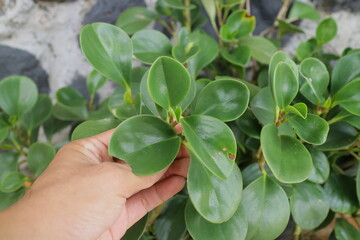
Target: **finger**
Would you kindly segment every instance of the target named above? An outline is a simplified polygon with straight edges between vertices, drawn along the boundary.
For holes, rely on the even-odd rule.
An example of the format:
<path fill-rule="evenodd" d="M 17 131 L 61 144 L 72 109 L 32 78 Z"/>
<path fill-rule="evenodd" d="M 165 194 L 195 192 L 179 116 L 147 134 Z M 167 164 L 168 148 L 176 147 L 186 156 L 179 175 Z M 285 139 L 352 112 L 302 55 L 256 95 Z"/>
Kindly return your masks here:
<path fill-rule="evenodd" d="M 185 147 L 187 146 L 181 145 L 180 149 L 177 156 L 176 155 L 176 159 L 189 158 L 190 156 L 188 149 Z"/>
<path fill-rule="evenodd" d="M 178 134 L 182 133 L 183 130 L 181 124 L 180 123 L 178 124 L 174 127 L 175 132 Z"/>
<path fill-rule="evenodd" d="M 184 178 L 187 178 L 188 171 L 190 162 L 190 158 L 184 158 L 176 160 L 172 163 L 172 164 L 168 169 L 162 178 L 163 179 L 167 178 L 171 176 L 180 176 Z"/>

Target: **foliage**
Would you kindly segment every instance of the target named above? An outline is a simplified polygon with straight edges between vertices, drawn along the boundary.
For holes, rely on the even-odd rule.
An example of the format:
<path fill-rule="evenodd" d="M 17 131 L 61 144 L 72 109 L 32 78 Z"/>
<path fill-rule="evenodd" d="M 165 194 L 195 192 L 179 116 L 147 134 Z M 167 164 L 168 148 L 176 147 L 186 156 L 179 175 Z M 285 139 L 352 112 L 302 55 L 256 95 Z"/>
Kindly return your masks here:
<path fill-rule="evenodd" d="M 359 232 L 350 223 L 359 222 L 360 170 L 359 160 L 360 96 L 360 50 L 348 49 L 340 56 L 326 53 L 323 47 L 337 35 L 337 25 L 334 19 L 328 18 L 321 21 L 311 39 L 299 44 L 294 59 L 278 49 L 285 34 L 304 32 L 294 23 L 302 19 L 320 21 L 320 15 L 314 8 L 297 0 L 288 11 L 289 1 L 285 1 L 280 13 L 273 25 L 258 36 L 253 36 L 256 20 L 243 0 L 157 0 L 154 11 L 140 7 L 129 8 L 121 14 L 116 24 L 96 23 L 85 25 L 80 34 L 80 44 L 84 55 L 94 69 L 88 76 L 86 82 L 91 99 L 86 99 L 80 92 L 68 87 L 57 90 L 55 105 L 45 94 L 40 94 L 32 80 L 23 76 L 10 76 L 0 81 L 0 146 L 3 151 L 0 155 L 0 209 L 4 209 L 19 199 L 36 178 L 42 173 L 56 153 L 51 137 L 69 125 L 76 127 L 70 140 L 85 138 L 116 127 L 110 142 L 109 154 L 128 163 L 136 175 L 148 175 L 164 170 L 173 162 L 181 145 L 185 145 L 190 152 L 191 160 L 186 189 L 139 221 L 123 239 L 263 239 L 275 239 L 285 230 L 291 216 L 296 224 L 294 238 L 299 240 L 306 230 L 318 231 L 336 219 L 333 239 L 357 239 Z M 95 101 L 96 93 L 109 79 L 119 86 L 111 96 L 99 103 Z M 208 18 L 217 35 L 215 39 L 200 28 Z M 156 30 L 144 29 L 155 20 L 165 27 L 167 35 Z M 48 143 L 38 141 L 39 129 L 44 130 Z M 174 126 L 181 123 L 183 133 L 175 133 Z M 143 66 L 133 68 L 133 61 L 141 62 Z M 205 9 L 207 16 L 202 16 L 201 7 Z"/>

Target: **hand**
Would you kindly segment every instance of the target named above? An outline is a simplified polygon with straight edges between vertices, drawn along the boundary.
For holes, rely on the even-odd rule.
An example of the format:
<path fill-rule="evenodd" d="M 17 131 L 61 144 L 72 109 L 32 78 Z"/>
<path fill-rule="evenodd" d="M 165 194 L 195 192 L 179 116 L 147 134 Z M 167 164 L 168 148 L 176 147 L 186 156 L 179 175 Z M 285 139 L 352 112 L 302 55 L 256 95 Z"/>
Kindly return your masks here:
<path fill-rule="evenodd" d="M 0 239 L 34 239 L 89 240 L 93 239 L 112 240 L 119 240 L 129 228 L 148 212 L 174 195 L 182 189 L 185 183 L 189 162 L 187 149 L 182 146 L 176 160 L 169 168 L 159 173 L 149 176 L 137 176 L 133 174 L 129 165 L 120 160 L 115 160 L 108 155 L 108 145 L 113 129 L 96 136 L 72 142 L 61 148 L 49 166 L 35 182 L 23 198 L 11 207 L 0 213 Z"/>

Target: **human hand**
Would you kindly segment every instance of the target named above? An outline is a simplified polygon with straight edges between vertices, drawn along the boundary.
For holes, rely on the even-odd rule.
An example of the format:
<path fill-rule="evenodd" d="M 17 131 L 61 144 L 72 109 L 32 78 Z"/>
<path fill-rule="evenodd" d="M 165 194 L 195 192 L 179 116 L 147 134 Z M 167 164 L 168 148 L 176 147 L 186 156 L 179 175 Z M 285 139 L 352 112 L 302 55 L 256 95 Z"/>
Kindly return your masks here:
<path fill-rule="evenodd" d="M 182 189 L 185 183 L 189 162 L 189 155 L 186 149 L 182 146 L 176 159 L 169 168 L 159 173 L 149 176 L 137 176 L 133 174 L 129 165 L 122 161 L 114 159 L 108 155 L 108 145 L 113 129 L 96 136 L 72 142 L 61 148 L 49 166 L 35 182 L 23 198 L 11 207 L 0 213 L 0 239 L 34 239 L 89 240 L 93 239 L 110 240 L 119 240 L 129 228 L 148 212 L 174 195 Z"/>

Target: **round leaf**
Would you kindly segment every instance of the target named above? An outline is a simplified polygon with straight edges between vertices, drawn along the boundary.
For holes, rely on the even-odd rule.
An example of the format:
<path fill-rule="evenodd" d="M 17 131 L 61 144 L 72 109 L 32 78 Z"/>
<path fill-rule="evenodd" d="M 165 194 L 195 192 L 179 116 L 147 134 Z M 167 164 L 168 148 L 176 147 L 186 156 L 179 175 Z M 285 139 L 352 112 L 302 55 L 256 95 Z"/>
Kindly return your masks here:
<path fill-rule="evenodd" d="M 226 179 L 231 174 L 236 153 L 236 140 L 230 128 L 223 122 L 213 117 L 201 115 L 192 116 L 181 119 L 184 134 L 189 144 L 190 150 L 208 169 L 211 172 L 216 176 L 222 179 Z"/>
<path fill-rule="evenodd" d="M 271 91 L 269 87 L 265 87 L 256 95 L 255 96 L 251 102 L 250 106 L 253 113 L 256 117 L 263 125 L 270 124 L 274 123 L 275 119 L 275 110 L 276 108 Z"/>
<path fill-rule="evenodd" d="M 249 101 L 249 96 L 250 94 L 248 88 L 244 84 L 239 81 L 226 79 L 228 80 L 220 80 L 214 81 L 205 86 L 200 93 L 197 102 L 195 109 L 195 114 L 199 114 L 212 116 L 217 118 L 223 121 L 232 121 L 236 119 L 244 113 L 248 105 Z"/>
<path fill-rule="evenodd" d="M 177 61 L 171 58 L 167 57 L 159 57 L 154 63 L 149 70 L 149 74 L 147 82 L 148 86 L 148 90 L 149 94 L 155 103 L 166 109 L 173 108 L 175 107 L 185 98 L 189 91 L 191 82 L 191 79 L 189 74 L 183 65 Z"/>
<path fill-rule="evenodd" d="M 87 106 L 86 107 L 87 102 L 85 98 L 81 94 L 81 93 L 74 89 L 69 87 L 65 87 L 60 89 L 56 92 L 56 96 L 57 104 L 54 106 L 53 113 L 56 118 L 67 121 L 67 120 L 71 121 L 82 120 L 86 119 L 88 117 Z"/>
<path fill-rule="evenodd" d="M 188 230 L 190 234 L 194 240 L 206 240 L 210 239 L 223 240 L 227 240 L 232 239 L 241 240 L 245 239 L 247 231 L 247 223 L 245 209 L 241 206 L 239 206 L 232 218 L 227 221 L 220 224 L 215 224 L 207 221 L 199 215 L 190 201 L 187 202 L 185 213 L 186 223 Z"/>
<path fill-rule="evenodd" d="M 189 39 L 190 34 L 188 30 L 184 27 L 183 26 L 178 33 L 178 42 L 172 49 L 172 53 L 173 57 L 182 63 L 186 62 L 187 60 L 197 54 L 199 50 L 199 48 L 194 42 Z"/>
<path fill-rule="evenodd" d="M 251 240 L 272 240 L 279 236 L 283 232 L 287 225 L 290 215 L 290 209 L 288 200 L 285 192 L 279 185 L 266 176 L 262 176 L 254 181 L 244 189 L 242 203 L 240 204 L 244 206 L 248 220 L 248 231 L 246 239 Z"/>
<path fill-rule="evenodd" d="M 95 95 L 98 90 L 107 82 L 107 78 L 98 72 L 94 69 L 88 75 L 86 79 L 86 85 L 91 97 L 94 98 Z"/>
<path fill-rule="evenodd" d="M 220 52 L 224 59 L 233 64 L 238 66 L 245 67 L 246 67 L 250 60 L 251 56 L 251 51 L 249 47 L 245 46 L 239 46 L 235 48 L 230 50 L 230 51 L 225 48 L 221 49 L 221 51 Z"/>
<path fill-rule="evenodd" d="M 328 178 L 330 172 L 330 168 L 328 160 L 326 156 L 323 152 L 317 150 L 311 147 L 307 147 L 308 150 L 311 155 L 313 163 L 313 167 L 310 175 L 308 179 L 309 181 L 320 184 L 324 183 Z"/>
<path fill-rule="evenodd" d="M 248 46 L 251 50 L 252 56 L 259 62 L 265 64 L 269 64 L 271 57 L 277 50 L 276 46 L 269 40 L 265 38 L 257 36 L 248 36 L 250 37 L 245 37 L 240 39 L 239 42 L 240 45 Z"/>
<path fill-rule="evenodd" d="M 288 19 L 307 19 L 311 20 L 316 21 L 320 20 L 320 15 L 315 8 L 308 4 L 303 2 L 297 1 L 295 1 L 292 6 L 290 10 L 288 15 Z"/>
<path fill-rule="evenodd" d="M 9 152 L 7 153 L 0 153 L 0 160 L 1 158 L 0 165 L 0 170 L 1 168 L 0 175 L 0 182 L 1 182 L 3 178 L 7 175 L 12 172 L 15 172 L 17 169 L 17 163 L 19 156 L 19 154 L 17 153 Z"/>
<path fill-rule="evenodd" d="M 319 42 L 317 43 L 323 44 L 328 42 L 335 38 L 337 33 L 337 26 L 336 21 L 332 18 L 326 18 L 328 19 L 324 19 L 318 26 L 316 30 L 316 40 Z"/>
<path fill-rule="evenodd" d="M 10 76 L 5 78 L 0 81 L 0 107 L 3 111 L 9 115 L 15 115 L 19 117 L 21 116 L 26 112 L 32 109 L 36 103 L 38 96 L 38 91 L 37 87 L 33 81 L 27 77 L 23 76 Z"/>
<path fill-rule="evenodd" d="M 37 101 L 35 105 L 32 109 L 32 110 L 25 113 L 22 117 L 22 123 L 25 128 L 29 129 L 33 129 L 39 126 L 45 122 L 51 115 L 52 111 L 52 103 L 51 98 L 44 94 L 39 94 L 38 97 Z"/>
<path fill-rule="evenodd" d="M 86 100 L 82 95 L 81 93 L 74 89 L 70 87 L 66 87 L 59 89 L 56 93 L 56 99 L 58 102 L 59 103 L 66 106 L 83 106 L 87 104 Z"/>
<path fill-rule="evenodd" d="M 228 221 L 234 214 L 240 203 L 242 190 L 242 178 L 241 173 L 238 167 L 234 166 L 230 176 L 225 180 L 221 180 L 208 171 L 195 154 L 190 151 L 191 158 L 187 182 L 187 187 L 191 201 L 199 214 L 208 221 L 214 223 L 222 223 Z"/>
<path fill-rule="evenodd" d="M 220 32 L 220 36 L 223 41 L 232 41 L 248 35 L 254 31 L 256 24 L 255 16 L 249 16 L 246 10 L 239 10 L 234 12 L 227 18 L 227 19 L 225 24 L 221 27 Z"/>
<path fill-rule="evenodd" d="M 359 164 L 356 177 L 356 190 L 359 203 L 360 201 L 360 164 Z"/>
<path fill-rule="evenodd" d="M 25 193 L 25 188 L 22 188 L 17 191 L 9 193 L 5 193 L 0 191 L 0 210 L 4 210 L 4 209 L 9 207 L 20 199 L 22 198 Z"/>
<path fill-rule="evenodd" d="M 146 214 L 146 215 L 128 229 L 125 234 L 121 239 L 122 240 L 139 240 L 143 234 L 147 224 L 149 216 L 149 214 Z"/>
<path fill-rule="evenodd" d="M 335 230 L 335 235 L 337 240 L 355 240 L 360 239 L 360 233 L 357 229 L 344 219 L 338 218 L 336 219 Z"/>
<path fill-rule="evenodd" d="M 301 142 L 294 138 L 289 136 L 278 135 L 278 131 L 277 127 L 273 124 L 269 124 L 262 128 L 260 137 L 261 145 L 262 149 L 265 159 L 274 175 L 280 182 L 287 183 L 298 183 L 303 181 L 308 178 L 311 172 L 312 166 L 312 161 L 311 156 L 307 150 Z"/>
<path fill-rule="evenodd" d="M 133 34 L 138 31 L 143 29 L 149 25 L 157 16 L 158 15 L 154 12 L 150 10 L 145 7 L 133 7 L 127 9 L 120 14 L 116 22 L 116 26 L 120 27 L 122 29 L 128 34 Z"/>
<path fill-rule="evenodd" d="M 92 66 L 99 72 L 105 76 L 126 88 L 130 87 L 132 63 L 132 44 L 130 39 L 124 31 L 113 25 L 105 23 L 94 23 L 84 26 L 80 34 L 80 43 L 83 54 Z"/>
<path fill-rule="evenodd" d="M 329 204 L 327 200 L 325 192 L 321 186 L 312 183 L 306 182 L 298 184 L 293 185 L 294 191 L 290 199 L 291 212 L 295 222 L 299 225 L 304 229 L 313 229 L 319 226 L 327 216 L 329 211 Z"/>
<path fill-rule="evenodd" d="M 301 117 L 301 118 L 306 119 L 307 117 L 307 111 L 308 113 L 307 105 L 303 103 L 297 103 L 292 106 L 290 105 L 285 108 L 285 113 L 291 113 Z"/>
<path fill-rule="evenodd" d="M 40 142 L 35 142 L 37 143 L 32 144 L 30 148 L 29 147 L 28 158 L 28 166 L 30 170 L 35 176 L 39 176 L 47 167 L 54 157 L 55 157 L 56 151 L 55 147 L 49 144 Z"/>
<path fill-rule="evenodd" d="M 9 133 L 10 127 L 6 122 L 0 119 L 0 143 L 4 141 L 7 137 Z"/>
<path fill-rule="evenodd" d="M 348 111 L 349 112 L 355 115 L 360 116 L 360 78 L 350 82 L 343 87 L 338 91 L 334 97 L 334 101 L 333 105 L 338 104 Z"/>
<path fill-rule="evenodd" d="M 126 120 L 119 125 L 114 132 L 111 138 L 109 146 L 109 155 L 126 161 L 130 165 L 134 173 L 138 175 L 150 175 L 161 171 L 170 165 L 175 158 L 179 150 L 181 141 L 171 126 L 162 120 L 154 116 L 149 116 L 144 115 L 132 117 Z"/>
<path fill-rule="evenodd" d="M 119 125 L 120 121 L 116 119 L 103 119 L 99 120 L 92 120 L 86 121 L 80 124 L 76 127 L 72 133 L 71 137 L 71 141 L 73 141 L 79 139 L 90 137 L 101 133 L 116 127 Z"/>
<path fill-rule="evenodd" d="M 260 139 L 260 136 L 261 126 L 258 122 L 254 116 L 251 112 L 252 111 L 247 110 L 244 114 L 237 119 L 235 120 L 236 124 L 240 130 L 249 136 L 256 139 Z"/>
<path fill-rule="evenodd" d="M 0 191 L 5 193 L 9 193 L 14 192 L 18 190 L 24 186 L 23 182 L 22 180 L 24 176 L 22 173 L 18 172 L 13 172 L 9 173 L 5 176 L 3 178 L 0 185 Z"/>

